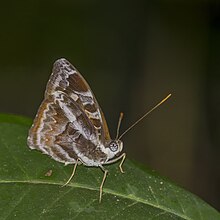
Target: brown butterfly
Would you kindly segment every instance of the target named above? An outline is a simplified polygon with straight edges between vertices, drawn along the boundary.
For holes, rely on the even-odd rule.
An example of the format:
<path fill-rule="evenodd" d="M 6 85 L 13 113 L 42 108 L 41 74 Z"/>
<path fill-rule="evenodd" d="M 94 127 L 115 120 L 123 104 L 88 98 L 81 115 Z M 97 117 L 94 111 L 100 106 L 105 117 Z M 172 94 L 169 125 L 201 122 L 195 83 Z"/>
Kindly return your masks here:
<path fill-rule="evenodd" d="M 66 164 L 75 164 L 72 174 L 68 180 L 64 185 L 68 184 L 74 175 L 77 165 L 82 164 L 86 166 L 100 167 L 104 173 L 100 188 L 99 201 L 101 202 L 103 186 L 108 172 L 103 165 L 110 164 L 122 159 L 119 166 L 121 172 L 123 173 L 122 165 L 127 154 L 122 153 L 123 147 L 122 136 L 154 109 L 171 96 L 169 95 L 157 105 L 143 116 L 130 127 L 119 137 L 119 129 L 123 114 L 121 113 L 118 126 L 116 139 L 111 139 L 106 121 L 103 113 L 93 93 L 88 84 L 76 68 L 64 58 L 58 60 L 54 63 L 53 70 L 47 85 L 43 101 L 40 106 L 32 126 L 29 131 L 28 142 L 28 146 L 32 149 L 39 149 L 42 153 L 47 154 L 57 161 Z"/>

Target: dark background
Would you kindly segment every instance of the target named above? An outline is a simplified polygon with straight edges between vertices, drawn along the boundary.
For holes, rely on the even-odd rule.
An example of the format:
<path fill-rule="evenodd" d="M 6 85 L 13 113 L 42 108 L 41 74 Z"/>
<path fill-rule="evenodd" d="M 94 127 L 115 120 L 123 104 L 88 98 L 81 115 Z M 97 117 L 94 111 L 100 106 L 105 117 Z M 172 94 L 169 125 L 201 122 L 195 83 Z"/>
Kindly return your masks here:
<path fill-rule="evenodd" d="M 59 58 L 65 57 L 77 67 L 90 84 L 105 114 L 112 136 L 115 136 L 119 112 L 123 111 L 125 115 L 121 131 L 125 130 L 129 125 L 168 94 L 172 92 L 172 98 L 165 103 L 123 138 L 128 158 L 136 160 L 156 170 L 202 198 L 215 207 L 220 210 L 220 165 L 219 161 L 220 153 L 220 83 L 220 4 L 216 1 L 183 1 L 165 0 L 149 1 L 145 0 L 133 1 L 126 0 L 116 1 L 86 0 L 42 1 L 31 0 L 27 1 L 8 1 L 0 4 L 0 98 L 1 102 L 0 112 L 13 113 L 28 116 L 33 118 L 42 99 L 46 84 L 54 61 Z"/>

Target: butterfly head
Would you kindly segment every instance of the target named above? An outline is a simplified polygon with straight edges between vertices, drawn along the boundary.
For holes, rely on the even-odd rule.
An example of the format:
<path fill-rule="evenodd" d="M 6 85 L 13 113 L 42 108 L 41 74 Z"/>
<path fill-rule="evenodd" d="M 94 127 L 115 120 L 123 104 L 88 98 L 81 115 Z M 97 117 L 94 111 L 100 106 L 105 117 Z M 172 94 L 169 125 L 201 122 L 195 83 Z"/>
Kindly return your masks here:
<path fill-rule="evenodd" d="M 108 155 L 108 159 L 110 159 L 114 157 L 119 154 L 120 154 L 120 153 L 123 149 L 123 142 L 121 140 L 115 139 L 117 140 L 111 140 L 113 141 L 109 142 L 107 147 L 109 152 Z"/>

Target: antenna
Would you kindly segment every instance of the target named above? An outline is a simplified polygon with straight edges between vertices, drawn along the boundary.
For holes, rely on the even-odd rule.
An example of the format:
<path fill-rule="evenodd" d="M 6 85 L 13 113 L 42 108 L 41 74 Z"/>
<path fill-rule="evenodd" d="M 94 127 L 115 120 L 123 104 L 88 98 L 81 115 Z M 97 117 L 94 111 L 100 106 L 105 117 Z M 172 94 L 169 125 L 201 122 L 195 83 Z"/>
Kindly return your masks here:
<path fill-rule="evenodd" d="M 134 123 L 123 132 L 118 139 L 120 140 L 123 136 L 135 126 L 149 114 L 163 103 L 169 98 L 170 98 L 171 94 L 168 95 L 161 101 L 150 110 L 147 112 Z M 120 116 L 119 121 L 121 123 L 120 117 L 121 118 Z M 117 132 L 118 134 L 118 131 Z M 118 138 L 118 135 L 117 136 Z"/>
<path fill-rule="evenodd" d="M 122 119 L 123 119 L 123 114 L 121 111 L 119 118 L 117 129 L 116 138 L 117 141 L 119 135 L 119 131 Z"/>

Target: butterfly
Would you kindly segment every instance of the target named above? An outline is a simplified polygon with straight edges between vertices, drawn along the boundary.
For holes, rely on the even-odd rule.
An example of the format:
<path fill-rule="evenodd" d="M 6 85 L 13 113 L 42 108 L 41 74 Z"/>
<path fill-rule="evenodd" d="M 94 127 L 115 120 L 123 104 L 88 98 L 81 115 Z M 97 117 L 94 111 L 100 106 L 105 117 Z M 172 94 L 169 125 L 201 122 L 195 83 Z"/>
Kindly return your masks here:
<path fill-rule="evenodd" d="M 115 139 L 111 138 L 105 118 L 103 113 L 90 87 L 86 81 L 76 68 L 68 61 L 64 58 L 60 58 L 54 63 L 52 73 L 47 84 L 44 99 L 41 104 L 29 132 L 27 143 L 30 149 L 35 149 L 39 150 L 44 154 L 49 155 L 52 159 L 65 164 L 74 164 L 73 171 L 69 179 L 63 186 L 67 185 L 73 177 L 75 173 L 77 165 L 82 164 L 89 167 L 100 167 L 104 174 L 99 189 L 99 200 L 101 203 L 104 182 L 109 171 L 103 166 L 121 160 L 119 167 L 121 173 L 124 173 L 122 166 L 127 154 L 123 152 L 123 143 L 121 139 L 124 134 L 134 126 L 148 114 L 168 98 L 168 96 L 152 109 L 143 116 L 130 127 L 119 137 L 119 129 L 123 115 L 121 112 L 117 129 L 117 135 Z"/>

